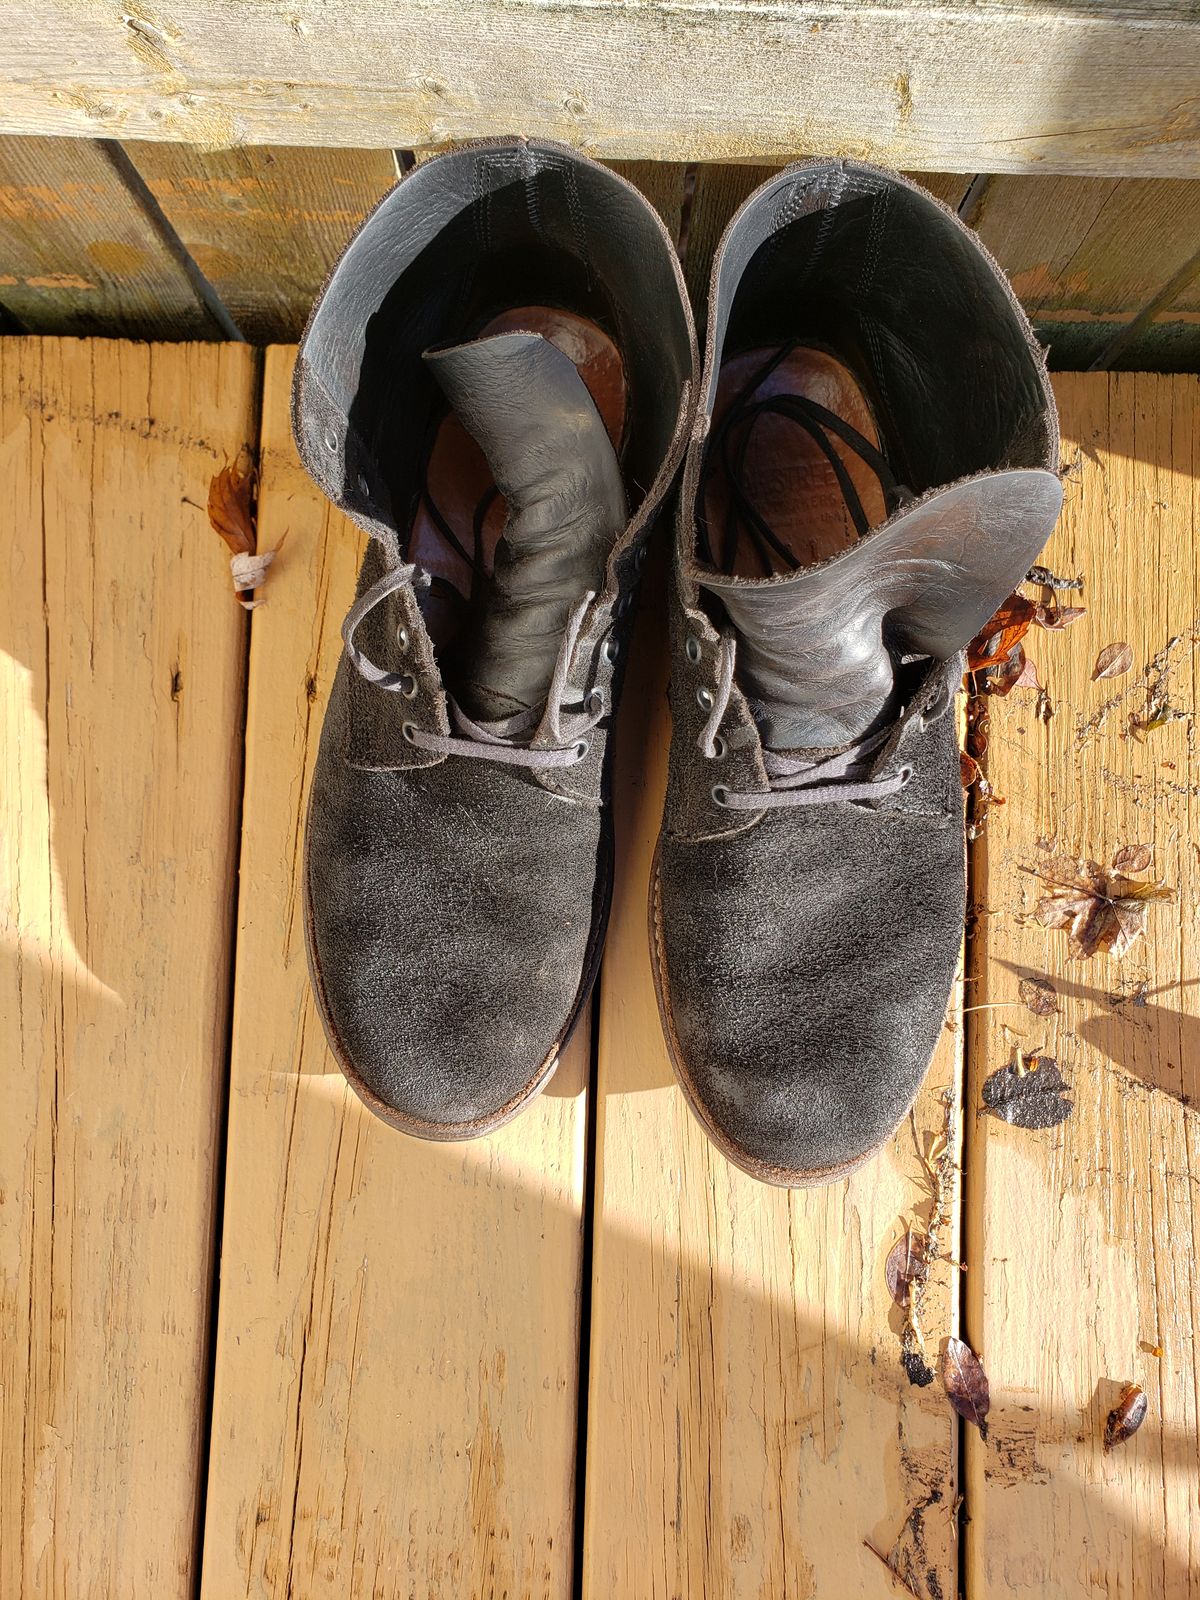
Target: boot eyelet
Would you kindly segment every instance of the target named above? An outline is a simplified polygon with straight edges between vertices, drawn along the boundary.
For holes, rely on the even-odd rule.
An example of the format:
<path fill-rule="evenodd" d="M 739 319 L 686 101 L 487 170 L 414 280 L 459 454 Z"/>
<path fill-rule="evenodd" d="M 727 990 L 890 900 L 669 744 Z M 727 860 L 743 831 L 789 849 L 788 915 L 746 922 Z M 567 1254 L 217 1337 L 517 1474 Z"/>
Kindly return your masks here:
<path fill-rule="evenodd" d="M 723 785 L 718 784 L 712 786 L 711 793 L 711 798 L 716 805 L 723 808 L 727 808 L 728 789 Z"/>
<path fill-rule="evenodd" d="M 914 768 L 910 765 L 906 765 L 901 767 L 898 775 L 902 782 L 903 786 L 907 786 L 911 781 L 914 775 Z"/>
<path fill-rule="evenodd" d="M 687 639 L 685 647 L 687 658 L 693 665 L 699 664 L 702 653 L 700 641 L 692 634 Z"/>
<path fill-rule="evenodd" d="M 590 751 L 591 746 L 589 741 L 585 739 L 580 739 L 574 747 L 576 759 L 576 763 L 582 762 L 586 758 Z"/>
<path fill-rule="evenodd" d="M 602 642 L 600 653 L 602 661 L 608 665 L 614 665 L 617 654 L 617 647 L 611 635 Z"/>
<path fill-rule="evenodd" d="M 702 685 L 697 687 L 696 692 L 696 700 L 701 709 L 708 711 L 712 709 L 714 703 L 714 699 L 711 691 L 706 687 Z"/>
<path fill-rule="evenodd" d="M 603 712 L 605 707 L 605 694 L 603 689 L 598 686 L 590 690 L 585 703 L 587 711 L 594 716 Z"/>
<path fill-rule="evenodd" d="M 410 700 L 415 698 L 418 688 L 418 680 L 411 674 L 405 674 L 401 677 L 398 687 L 403 697 Z"/>
<path fill-rule="evenodd" d="M 724 759 L 729 751 L 725 740 L 720 734 L 714 736 L 712 743 L 713 747 L 709 759 L 720 761 Z"/>
<path fill-rule="evenodd" d="M 396 629 L 396 640 L 397 644 L 401 650 L 407 650 L 409 646 L 409 635 L 405 626 L 399 625 Z"/>
<path fill-rule="evenodd" d="M 412 722 L 406 721 L 402 724 L 402 735 L 405 740 L 410 743 L 415 744 L 415 739 L 416 727 Z"/>
<path fill-rule="evenodd" d="M 327 429 L 324 434 L 323 441 L 325 447 L 329 452 L 333 453 L 337 452 L 338 444 L 337 438 L 332 429 Z"/>

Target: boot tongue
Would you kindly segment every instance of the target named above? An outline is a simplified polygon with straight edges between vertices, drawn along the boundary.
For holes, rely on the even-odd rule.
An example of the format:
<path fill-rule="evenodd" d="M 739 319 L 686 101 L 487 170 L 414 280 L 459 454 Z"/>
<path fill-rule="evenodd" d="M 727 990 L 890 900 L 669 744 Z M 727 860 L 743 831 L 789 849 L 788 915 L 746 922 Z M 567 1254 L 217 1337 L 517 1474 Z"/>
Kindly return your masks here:
<path fill-rule="evenodd" d="M 476 613 L 457 664 L 455 692 L 469 715 L 489 720 L 539 706 L 545 701 L 568 616 L 587 591 L 601 589 L 609 553 L 627 521 L 625 490 L 617 457 L 589 391 L 571 359 L 539 334 L 518 332 L 487 337 L 449 349 L 426 352 L 424 357 L 456 415 L 480 446 L 507 505 L 507 522 L 495 554 L 493 576 L 479 587 Z"/>
<path fill-rule="evenodd" d="M 756 708 L 765 745 L 776 750 L 842 747 L 883 724 L 897 709 L 897 664 L 905 654 L 945 660 L 964 647 L 1029 571 L 1057 519 L 1063 492 L 1057 475 L 1042 468 L 996 472 L 944 488 L 905 508 L 842 554 L 783 579 L 748 581 L 697 568 L 694 575 L 702 587 L 720 600 L 738 636 L 737 678 Z"/>

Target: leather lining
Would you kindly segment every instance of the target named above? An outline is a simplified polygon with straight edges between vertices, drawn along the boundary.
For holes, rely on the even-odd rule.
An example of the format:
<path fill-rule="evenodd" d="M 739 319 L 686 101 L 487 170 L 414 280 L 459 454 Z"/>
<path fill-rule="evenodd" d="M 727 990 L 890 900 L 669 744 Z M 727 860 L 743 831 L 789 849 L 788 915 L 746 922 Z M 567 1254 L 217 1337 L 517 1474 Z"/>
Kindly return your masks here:
<path fill-rule="evenodd" d="M 801 567 L 813 565 L 856 543 L 857 535 L 835 472 L 813 438 L 787 419 L 766 414 L 755 421 L 740 475 L 743 490 Z M 773 351 L 760 347 L 726 359 L 722 367 L 713 416 L 715 430 L 735 399 L 793 394 L 815 401 L 837 415 L 878 447 L 879 435 L 868 399 L 853 374 L 829 353 L 810 347 L 797 347 L 751 391 L 746 386 L 768 362 Z M 728 548 L 729 483 L 721 460 L 708 483 L 705 508 L 716 543 L 716 559 L 723 570 L 748 579 L 765 576 L 751 544 L 733 533 L 734 550 Z M 877 477 L 848 444 L 831 437 L 830 442 L 849 473 L 872 526 L 882 522 L 888 513 Z"/>
<path fill-rule="evenodd" d="M 507 508 L 482 449 L 451 409 L 437 423 L 426 472 L 427 497 L 418 502 L 404 544 L 404 557 L 466 597 L 473 591 L 473 569 L 445 538 L 430 509 L 429 498 L 455 533 L 463 550 L 473 553 L 475 515 L 487 496 L 492 496 L 482 520 L 481 565 L 485 575 L 493 572 L 496 547 L 504 531 Z M 619 453 L 625 433 L 628 387 L 620 353 L 610 337 L 594 321 L 551 306 L 516 307 L 490 319 L 476 335 L 481 339 L 509 332 L 539 333 L 572 360 L 592 397 L 614 447 Z M 431 637 L 439 648 L 450 642 L 463 613 L 443 592 L 434 591 L 422 605 Z"/>

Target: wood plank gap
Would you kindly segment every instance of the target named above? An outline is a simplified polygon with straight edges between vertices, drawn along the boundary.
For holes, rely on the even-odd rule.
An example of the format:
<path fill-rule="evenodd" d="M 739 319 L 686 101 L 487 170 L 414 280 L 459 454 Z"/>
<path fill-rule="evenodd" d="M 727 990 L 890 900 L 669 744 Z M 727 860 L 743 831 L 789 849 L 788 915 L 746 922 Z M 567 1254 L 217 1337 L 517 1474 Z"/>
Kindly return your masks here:
<path fill-rule="evenodd" d="M 232 1065 L 234 1005 L 240 920 L 241 875 L 235 855 L 230 903 L 230 933 L 228 943 L 228 975 L 224 1023 L 225 1051 L 214 1158 L 213 1235 L 209 1289 L 209 1314 L 200 1439 L 196 1526 L 192 1570 L 194 1574 L 193 1600 L 201 1600 L 204 1542 L 210 1468 L 221 1276 L 220 1267 L 224 1231 L 228 1143 L 228 1119 Z M 240 705 L 235 779 L 237 796 L 234 837 L 241 841 L 245 808 L 246 744 L 250 656 L 255 612 L 249 612 L 243 634 Z M 253 351 L 252 439 L 247 441 L 257 470 L 261 455 L 262 425 L 265 378 L 265 360 L 263 351 Z"/>
<path fill-rule="evenodd" d="M 98 140 L 98 147 L 129 194 L 182 272 L 222 337 L 232 342 L 245 343 L 245 337 L 212 285 L 185 246 L 124 147 L 116 140 Z"/>
<path fill-rule="evenodd" d="M 978 221 L 989 190 L 994 180 L 994 174 L 982 173 L 973 176 L 957 209 L 960 218 L 967 227 L 975 227 Z"/>
<path fill-rule="evenodd" d="M 584 1022 L 588 1027 L 590 1051 L 587 1092 L 585 1099 L 585 1156 L 584 1160 L 577 1381 L 578 1420 L 576 1438 L 574 1525 L 571 1583 L 571 1600 L 583 1600 L 584 1566 L 584 1530 L 591 1339 L 592 1284 L 597 1202 L 597 1094 L 601 992 L 604 979 L 603 962 Z"/>

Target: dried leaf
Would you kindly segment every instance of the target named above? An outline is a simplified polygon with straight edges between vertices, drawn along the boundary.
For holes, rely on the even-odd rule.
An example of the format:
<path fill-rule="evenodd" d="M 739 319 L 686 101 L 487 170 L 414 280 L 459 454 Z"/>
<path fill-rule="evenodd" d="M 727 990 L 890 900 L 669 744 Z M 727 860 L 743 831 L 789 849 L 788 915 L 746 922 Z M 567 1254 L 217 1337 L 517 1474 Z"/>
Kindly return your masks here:
<path fill-rule="evenodd" d="M 1126 1441 L 1140 1428 L 1146 1417 L 1148 1408 L 1148 1398 L 1140 1385 L 1133 1384 L 1127 1387 L 1118 1403 L 1107 1417 L 1104 1432 L 1104 1446 L 1107 1450 Z"/>
<path fill-rule="evenodd" d="M 907 1306 L 912 1285 L 924 1281 L 928 1274 L 928 1241 L 926 1236 L 909 1228 L 889 1253 L 885 1265 L 885 1277 L 890 1292 L 896 1304 L 902 1308 Z"/>
<path fill-rule="evenodd" d="M 990 1395 L 987 1377 L 977 1356 L 964 1341 L 952 1336 L 947 1339 L 942 1358 L 941 1374 L 947 1396 L 955 1410 L 966 1420 L 977 1427 L 982 1438 L 986 1439 L 987 1431 L 986 1417 L 990 1407 Z"/>
<path fill-rule="evenodd" d="M 1057 1012 L 1057 993 L 1054 985 L 1049 978 L 1043 976 L 1021 979 L 1019 986 L 1020 998 L 1030 1012 L 1039 1017 L 1046 1017 Z"/>
<path fill-rule="evenodd" d="M 1116 959 L 1122 957 L 1145 931 L 1150 902 L 1173 899 L 1174 893 L 1166 884 L 1134 880 L 1117 871 L 1105 869 L 1092 860 L 1056 857 L 1037 873 L 1051 887 L 1035 907 L 1035 914 L 1044 927 L 1069 929 L 1072 952 L 1080 960 L 1109 951 Z"/>
<path fill-rule="evenodd" d="M 1084 607 L 1046 607 L 1038 606 L 1034 620 L 1040 626 L 1049 630 L 1062 630 L 1072 625 L 1087 613 Z"/>
<path fill-rule="evenodd" d="M 1032 1129 L 1052 1127 L 1066 1120 L 1073 1108 L 1068 1087 L 1054 1058 L 1035 1055 L 1020 1055 L 1017 1061 L 991 1074 L 984 1082 L 981 1093 L 985 1109 L 1012 1125 Z"/>
<path fill-rule="evenodd" d="M 1148 706 L 1145 715 L 1140 717 L 1132 712 L 1129 717 L 1129 731 L 1140 742 L 1144 742 L 1145 734 L 1182 718 L 1185 713 L 1170 706 L 1166 699 L 1154 698 Z"/>
<path fill-rule="evenodd" d="M 256 474 L 244 450 L 233 463 L 229 463 L 213 476 L 210 482 L 207 507 L 210 523 L 235 556 L 253 554 L 256 549 L 256 529 L 254 507 Z"/>
<path fill-rule="evenodd" d="M 975 638 L 969 643 L 967 650 L 968 669 L 973 672 L 1005 664 L 1032 624 L 1038 609 L 1036 603 L 1015 592 L 1004 603 Z"/>
<path fill-rule="evenodd" d="M 1021 670 L 1011 685 L 1011 688 L 1031 687 L 1040 691 L 1041 687 L 1037 676 L 1036 663 L 1022 652 L 1024 658 Z"/>
<path fill-rule="evenodd" d="M 1097 656 L 1092 676 L 1093 681 L 1113 678 L 1128 673 L 1133 663 L 1133 651 L 1127 642 L 1119 642 L 1104 647 Z"/>
<path fill-rule="evenodd" d="M 960 751 L 960 777 L 963 788 L 968 789 L 978 782 L 982 775 L 980 766 L 973 756 L 964 751 Z"/>
<path fill-rule="evenodd" d="M 1112 866 L 1115 870 L 1125 873 L 1143 872 L 1149 868 L 1152 858 L 1152 847 L 1147 844 L 1137 844 L 1119 848 L 1112 857 Z"/>

